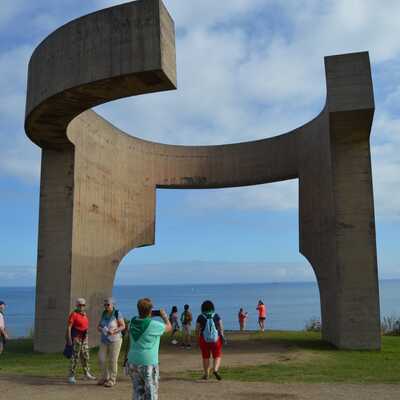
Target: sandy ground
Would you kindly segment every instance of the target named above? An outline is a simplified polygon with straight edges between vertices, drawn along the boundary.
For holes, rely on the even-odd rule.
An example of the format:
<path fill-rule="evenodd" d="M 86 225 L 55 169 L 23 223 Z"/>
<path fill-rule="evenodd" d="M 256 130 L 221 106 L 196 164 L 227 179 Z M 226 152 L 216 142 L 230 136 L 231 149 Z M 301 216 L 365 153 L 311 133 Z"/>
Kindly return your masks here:
<path fill-rule="evenodd" d="M 219 382 L 215 380 L 203 381 L 199 379 L 189 380 L 177 377 L 177 373 L 188 370 L 198 370 L 201 377 L 201 360 L 198 348 L 188 350 L 170 345 L 163 345 L 160 357 L 160 369 L 161 373 L 160 390 L 160 400 L 207 399 L 231 400 L 242 399 L 253 400 L 270 399 L 287 400 L 347 399 L 373 400 L 400 399 L 400 385 L 308 384 L 291 384 L 251 383 L 224 381 Z M 10 376 L 2 375 L 0 379 L 0 400 L 48 400 L 52 399 L 63 400 L 125 400 L 131 398 L 131 383 L 127 377 L 121 376 L 117 385 L 111 389 L 100 387 L 94 383 L 79 379 L 77 385 L 68 385 L 65 379 Z M 231 366 L 265 364 L 271 362 L 288 362 L 306 357 L 301 351 L 289 351 L 288 347 L 261 342 L 253 341 L 231 340 L 224 350 L 223 364 Z"/>

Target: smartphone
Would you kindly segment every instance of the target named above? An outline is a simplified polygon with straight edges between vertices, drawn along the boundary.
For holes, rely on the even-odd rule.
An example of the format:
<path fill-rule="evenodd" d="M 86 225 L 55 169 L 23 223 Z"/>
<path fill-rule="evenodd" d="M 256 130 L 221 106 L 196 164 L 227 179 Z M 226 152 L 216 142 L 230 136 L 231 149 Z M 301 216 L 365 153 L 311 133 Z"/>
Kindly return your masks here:
<path fill-rule="evenodd" d="M 161 315 L 160 310 L 152 310 L 151 315 L 153 317 L 160 317 Z"/>

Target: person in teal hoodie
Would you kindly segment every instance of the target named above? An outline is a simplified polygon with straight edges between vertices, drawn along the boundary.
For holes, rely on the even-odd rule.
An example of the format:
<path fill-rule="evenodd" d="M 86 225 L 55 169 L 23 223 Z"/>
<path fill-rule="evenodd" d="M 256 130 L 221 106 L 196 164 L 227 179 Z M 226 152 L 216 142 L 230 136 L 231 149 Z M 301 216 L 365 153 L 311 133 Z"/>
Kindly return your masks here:
<path fill-rule="evenodd" d="M 133 400 L 158 400 L 159 370 L 159 362 L 158 358 L 160 339 L 164 332 L 169 332 L 173 329 L 165 311 L 162 309 L 154 316 L 160 316 L 163 322 L 152 319 L 152 315 L 153 305 L 151 300 L 146 298 L 138 300 L 137 307 L 139 315 L 131 320 L 129 327 L 129 341 L 127 359 L 127 368 L 133 384 Z"/>

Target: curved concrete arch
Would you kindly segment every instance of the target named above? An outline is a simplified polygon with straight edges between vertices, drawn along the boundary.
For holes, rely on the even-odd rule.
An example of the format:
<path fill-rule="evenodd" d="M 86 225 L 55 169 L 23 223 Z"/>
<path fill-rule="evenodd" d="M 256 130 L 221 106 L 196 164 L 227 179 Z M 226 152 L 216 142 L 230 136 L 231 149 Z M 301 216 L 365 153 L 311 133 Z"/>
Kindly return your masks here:
<path fill-rule="evenodd" d="M 76 297 L 85 296 L 89 299 L 91 321 L 95 325 L 103 298 L 111 294 L 116 269 L 124 255 L 135 248 L 154 244 L 155 208 L 155 188 L 217 188 L 260 184 L 295 178 L 299 179 L 300 250 L 314 268 L 320 288 L 323 338 L 342 348 L 379 348 L 379 304 L 369 138 L 374 109 L 371 74 L 368 53 L 358 53 L 325 58 L 327 97 L 325 108 L 314 120 L 286 134 L 252 142 L 213 146 L 176 146 L 150 142 L 130 136 L 119 130 L 89 108 L 122 97 L 172 89 L 176 87 L 174 24 L 161 0 L 140 0 L 96 12 L 66 24 L 43 41 L 34 52 L 29 65 L 27 102 L 25 126 L 28 137 L 42 148 L 42 162 L 35 337 L 35 350 L 56 351 L 62 347 L 66 316 Z"/>

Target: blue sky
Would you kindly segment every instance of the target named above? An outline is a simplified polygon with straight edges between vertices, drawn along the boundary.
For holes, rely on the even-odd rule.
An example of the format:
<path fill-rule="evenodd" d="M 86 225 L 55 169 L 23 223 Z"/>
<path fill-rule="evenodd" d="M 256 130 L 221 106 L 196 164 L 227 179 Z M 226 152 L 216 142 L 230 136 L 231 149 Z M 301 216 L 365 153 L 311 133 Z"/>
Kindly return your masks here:
<path fill-rule="evenodd" d="M 286 132 L 313 118 L 323 107 L 325 96 L 323 57 L 327 55 L 368 50 L 371 58 L 376 104 L 376 110 L 371 140 L 375 202 L 379 272 L 381 278 L 400 278 L 398 237 L 400 230 L 400 121 L 398 107 L 400 96 L 400 29 L 400 2 L 393 0 L 378 2 L 371 0 L 299 1 L 291 0 L 233 0 L 222 2 L 207 0 L 164 0 L 177 27 L 177 56 L 178 90 L 121 100 L 98 107 L 96 111 L 127 132 L 152 141 L 186 145 L 231 143 L 268 137 Z M 134 250 L 124 258 L 117 275 L 117 284 L 209 282 L 210 277 L 219 282 L 237 282 L 315 280 L 312 269 L 298 251 L 297 180 L 256 187 L 199 191 L 157 190 L 156 246 Z M 62 24 L 87 13 L 123 2 L 103 0 L 36 0 L 1 0 L 0 15 L 0 186 L 0 285 L 33 285 L 35 273 L 39 194 L 40 150 L 26 138 L 23 128 L 27 65 L 31 53 L 41 40 Z"/>

